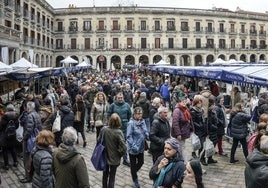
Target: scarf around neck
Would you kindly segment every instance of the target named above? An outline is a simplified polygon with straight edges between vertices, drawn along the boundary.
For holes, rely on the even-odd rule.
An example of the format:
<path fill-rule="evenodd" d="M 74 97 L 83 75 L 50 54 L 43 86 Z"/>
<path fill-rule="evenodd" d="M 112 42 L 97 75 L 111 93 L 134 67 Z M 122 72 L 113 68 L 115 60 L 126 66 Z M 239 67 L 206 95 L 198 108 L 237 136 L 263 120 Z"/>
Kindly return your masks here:
<path fill-rule="evenodd" d="M 157 179 L 156 180 L 154 185 L 153 188 L 157 188 L 162 185 L 164 178 L 166 173 L 171 170 L 175 163 L 174 162 L 170 162 L 167 166 L 162 168 Z"/>
<path fill-rule="evenodd" d="M 178 105 L 180 106 L 178 106 L 180 110 L 182 110 L 183 113 L 186 120 L 189 121 L 191 120 L 191 115 L 187 107 L 180 104 Z"/>

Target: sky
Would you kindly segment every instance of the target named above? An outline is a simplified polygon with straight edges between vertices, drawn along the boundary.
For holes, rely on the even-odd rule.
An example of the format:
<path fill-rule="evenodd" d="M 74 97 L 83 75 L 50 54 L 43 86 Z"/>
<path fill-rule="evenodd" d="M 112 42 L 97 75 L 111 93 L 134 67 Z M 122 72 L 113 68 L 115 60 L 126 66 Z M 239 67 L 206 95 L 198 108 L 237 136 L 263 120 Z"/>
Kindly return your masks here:
<path fill-rule="evenodd" d="M 226 8 L 232 11 L 235 11 L 237 7 L 243 10 L 251 11 L 256 12 L 260 12 L 264 13 L 264 12 L 268 11 L 268 0 L 46 0 L 50 5 L 55 8 L 68 8 L 69 4 L 73 4 L 77 7 L 92 7 L 94 4 L 96 7 L 103 6 L 118 6 L 119 4 L 124 5 L 132 5 L 152 7 L 166 7 L 187 8 L 210 9 L 213 7 L 220 8 Z"/>

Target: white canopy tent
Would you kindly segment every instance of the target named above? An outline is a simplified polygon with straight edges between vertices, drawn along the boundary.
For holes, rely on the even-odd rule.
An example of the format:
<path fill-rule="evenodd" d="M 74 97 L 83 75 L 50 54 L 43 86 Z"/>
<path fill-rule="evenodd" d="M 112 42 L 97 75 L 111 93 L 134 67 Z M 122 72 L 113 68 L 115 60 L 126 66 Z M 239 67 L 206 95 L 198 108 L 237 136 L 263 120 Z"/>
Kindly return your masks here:
<path fill-rule="evenodd" d="M 33 64 L 24 58 L 22 58 L 9 66 L 11 66 L 11 67 L 15 69 L 24 68 L 37 68 L 38 66 L 34 64 Z"/>
<path fill-rule="evenodd" d="M 84 61 L 82 62 L 77 65 L 76 66 L 76 67 L 80 67 L 91 66 L 91 65 L 87 63 Z"/>
<path fill-rule="evenodd" d="M 8 72 L 12 70 L 12 67 L 8 65 L 7 65 L 4 63 L 0 61 L 0 72 L 4 72 L 2 71 Z"/>
<path fill-rule="evenodd" d="M 161 59 L 160 61 L 155 64 L 156 65 L 171 65 L 165 61 Z"/>
<path fill-rule="evenodd" d="M 67 67 L 71 64 L 77 64 L 78 62 L 78 61 L 69 56 L 64 59 L 60 61 L 64 66 L 67 65 Z"/>

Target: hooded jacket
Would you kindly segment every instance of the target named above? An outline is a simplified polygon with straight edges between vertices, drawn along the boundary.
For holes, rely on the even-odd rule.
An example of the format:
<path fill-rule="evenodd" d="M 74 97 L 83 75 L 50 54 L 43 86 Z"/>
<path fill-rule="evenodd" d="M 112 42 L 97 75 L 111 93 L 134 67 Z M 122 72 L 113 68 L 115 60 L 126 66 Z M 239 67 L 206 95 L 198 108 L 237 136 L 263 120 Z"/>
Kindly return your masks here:
<path fill-rule="evenodd" d="M 164 83 L 160 88 L 160 93 L 164 100 L 165 99 L 170 99 L 170 98 L 169 84 L 168 83 Z"/>
<path fill-rule="evenodd" d="M 73 146 L 68 146 L 64 144 L 60 144 L 58 150 L 57 148 L 53 154 L 53 170 L 56 181 L 56 188 L 75 188 L 73 187 L 82 188 L 88 188 L 90 187 L 88 174 L 86 164 L 83 157 L 82 156 Z"/>
<path fill-rule="evenodd" d="M 267 188 L 268 186 L 268 156 L 266 156 L 262 153 L 259 151 L 254 151 L 253 153 L 249 154 L 249 155 L 246 160 L 245 176 L 245 180 L 246 188 Z"/>

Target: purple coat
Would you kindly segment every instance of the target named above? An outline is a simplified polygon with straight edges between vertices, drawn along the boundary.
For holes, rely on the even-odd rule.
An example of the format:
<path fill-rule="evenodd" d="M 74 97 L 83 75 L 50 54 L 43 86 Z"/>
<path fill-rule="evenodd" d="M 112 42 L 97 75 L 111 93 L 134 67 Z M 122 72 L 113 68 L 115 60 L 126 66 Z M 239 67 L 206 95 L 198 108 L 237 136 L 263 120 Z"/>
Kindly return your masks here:
<path fill-rule="evenodd" d="M 174 111 L 173 110 L 172 123 L 171 136 L 175 138 L 177 138 L 177 136 L 181 136 L 183 140 L 184 140 L 190 137 L 190 134 L 192 130 L 192 121 L 188 121 L 186 120 L 184 115 L 182 111 L 182 110 L 177 107 L 176 107 Z"/>

